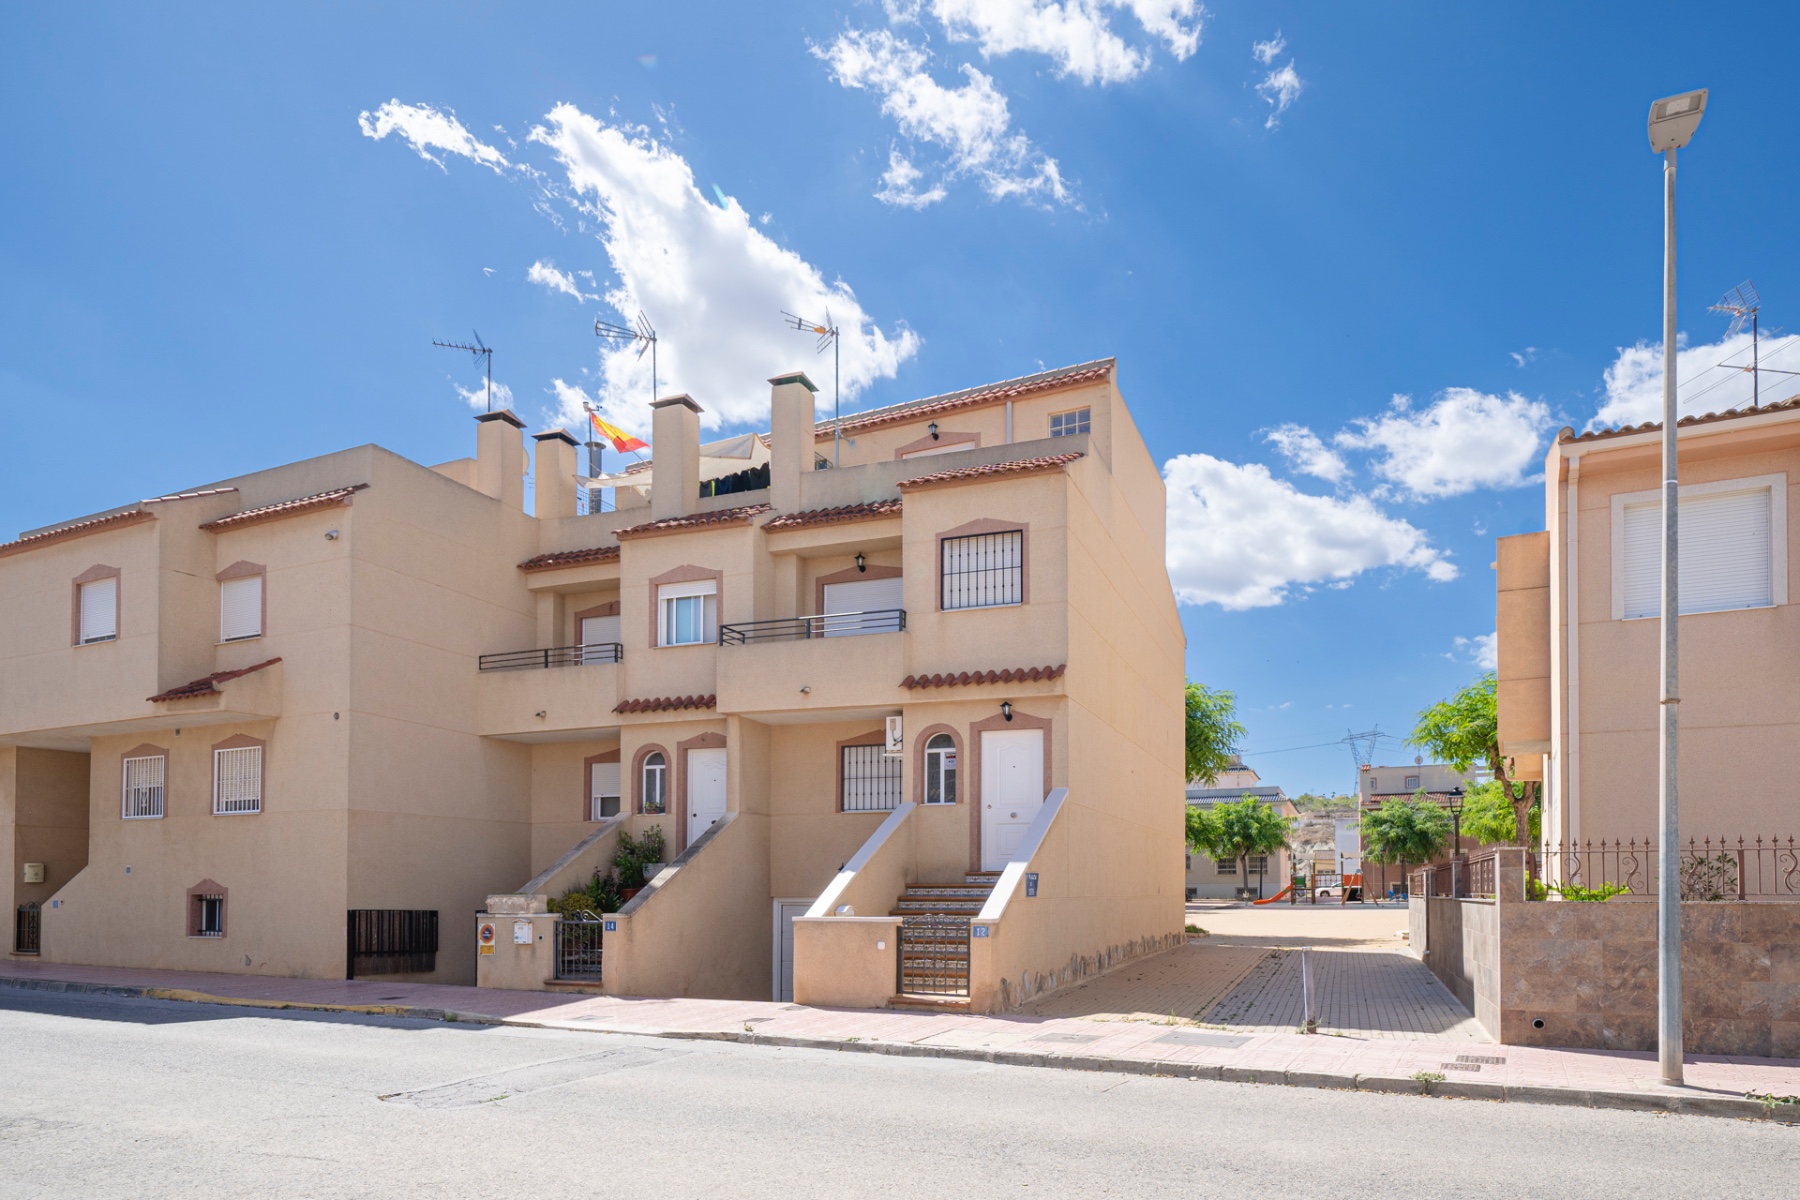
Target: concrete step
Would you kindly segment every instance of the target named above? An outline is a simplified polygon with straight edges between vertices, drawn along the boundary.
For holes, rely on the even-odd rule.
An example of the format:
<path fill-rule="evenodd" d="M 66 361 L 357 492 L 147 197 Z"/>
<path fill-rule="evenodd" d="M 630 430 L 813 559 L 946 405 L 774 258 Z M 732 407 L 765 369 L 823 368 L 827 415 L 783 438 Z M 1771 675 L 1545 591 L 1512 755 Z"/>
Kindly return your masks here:
<path fill-rule="evenodd" d="M 888 1006 L 894 1008 L 934 1011 L 967 1012 L 970 1006 L 967 997 L 959 997 L 903 992 L 892 997 Z"/>

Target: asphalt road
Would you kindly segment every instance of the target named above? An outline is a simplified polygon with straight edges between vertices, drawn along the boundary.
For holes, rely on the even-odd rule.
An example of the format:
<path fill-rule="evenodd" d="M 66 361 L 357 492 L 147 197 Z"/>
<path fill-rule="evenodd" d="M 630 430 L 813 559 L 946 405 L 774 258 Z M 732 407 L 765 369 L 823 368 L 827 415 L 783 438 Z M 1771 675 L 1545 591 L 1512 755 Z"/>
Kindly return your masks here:
<path fill-rule="evenodd" d="M 1800 1130 L 1768 1123 L 1151 1078 L 714 1043 L 315 1015 L 250 1015 L 245 1009 L 0 989 L 0 1197 L 201 1197 L 661 1198 L 1066 1196 L 1283 1197 L 1576 1197 L 1790 1194 L 1800 1154 Z"/>

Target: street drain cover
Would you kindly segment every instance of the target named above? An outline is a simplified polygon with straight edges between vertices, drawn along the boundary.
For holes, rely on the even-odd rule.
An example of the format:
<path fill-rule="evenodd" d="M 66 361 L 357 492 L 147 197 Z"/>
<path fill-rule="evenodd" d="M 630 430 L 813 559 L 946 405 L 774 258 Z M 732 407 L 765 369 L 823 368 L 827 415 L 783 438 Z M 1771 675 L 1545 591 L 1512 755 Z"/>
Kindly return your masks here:
<path fill-rule="evenodd" d="M 1097 1034 L 1065 1033 L 1051 1033 L 1038 1036 L 1030 1040 L 1045 1042 L 1051 1042 L 1075 1044 L 1087 1044 L 1101 1039 L 1105 1035 Z"/>
<path fill-rule="evenodd" d="M 1250 1041 L 1248 1037 L 1194 1030 L 1174 1030 L 1155 1039 L 1159 1043 L 1232 1049 L 1238 1048 Z"/>

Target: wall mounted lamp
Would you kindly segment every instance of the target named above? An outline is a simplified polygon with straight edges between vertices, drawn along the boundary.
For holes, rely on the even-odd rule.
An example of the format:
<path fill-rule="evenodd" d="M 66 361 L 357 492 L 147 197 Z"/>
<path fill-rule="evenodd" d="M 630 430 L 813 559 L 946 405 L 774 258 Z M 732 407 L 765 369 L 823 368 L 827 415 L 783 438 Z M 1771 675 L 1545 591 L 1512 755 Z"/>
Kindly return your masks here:
<path fill-rule="evenodd" d="M 860 574 L 866 572 L 866 563 L 865 556 L 859 552 L 855 557 L 856 568 Z"/>
<path fill-rule="evenodd" d="M 1013 713 L 1010 701 L 1003 701 L 1000 707 L 1004 720 L 1010 723 L 1013 719 Z"/>
<path fill-rule="evenodd" d="M 939 440 L 938 425 L 936 422 L 932 422 L 927 426 L 932 440 Z"/>

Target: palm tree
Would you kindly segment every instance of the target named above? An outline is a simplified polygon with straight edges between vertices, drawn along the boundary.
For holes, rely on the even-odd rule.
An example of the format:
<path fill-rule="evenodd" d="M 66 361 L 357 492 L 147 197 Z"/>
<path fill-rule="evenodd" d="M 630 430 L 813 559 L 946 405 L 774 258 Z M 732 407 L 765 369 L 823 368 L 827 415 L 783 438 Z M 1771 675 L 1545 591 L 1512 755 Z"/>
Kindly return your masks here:
<path fill-rule="evenodd" d="M 1240 866 L 1240 888 L 1247 891 L 1250 856 L 1275 853 L 1285 847 L 1292 822 L 1252 794 L 1245 794 L 1241 800 L 1216 804 L 1210 810 L 1190 807 L 1186 816 L 1189 847 L 1221 862 L 1236 859 Z"/>

